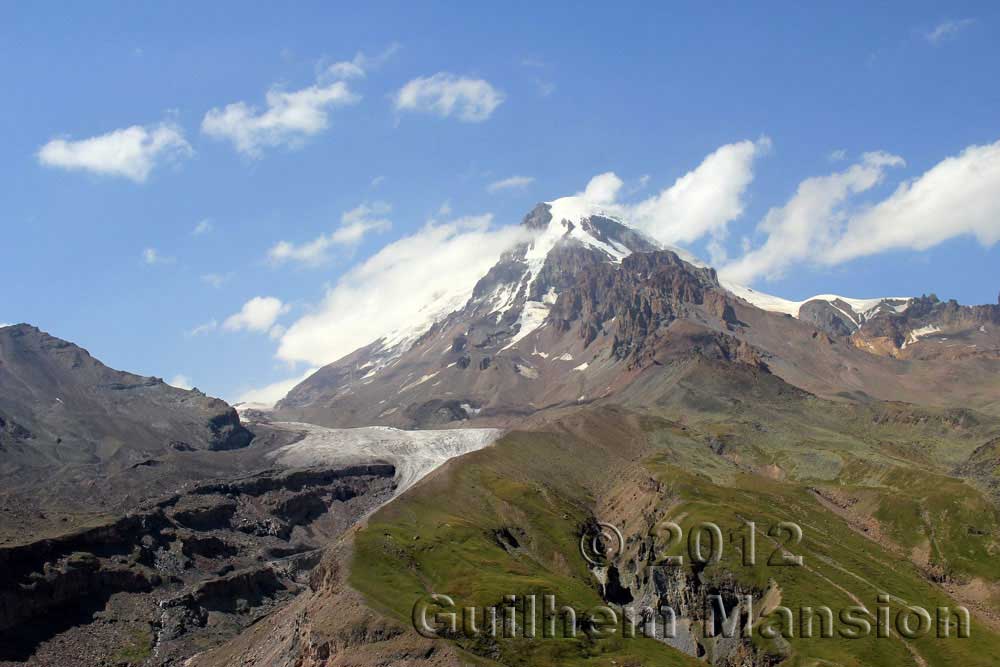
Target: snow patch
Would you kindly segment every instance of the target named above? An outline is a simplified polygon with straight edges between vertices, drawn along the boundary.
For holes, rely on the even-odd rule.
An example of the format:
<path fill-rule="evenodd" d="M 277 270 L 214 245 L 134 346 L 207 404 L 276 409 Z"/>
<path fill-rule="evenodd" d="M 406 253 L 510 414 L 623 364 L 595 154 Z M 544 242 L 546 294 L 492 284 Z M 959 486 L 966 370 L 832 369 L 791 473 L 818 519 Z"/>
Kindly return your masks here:
<path fill-rule="evenodd" d="M 611 245 L 600 240 L 584 230 L 580 224 L 581 220 L 596 215 L 616 219 L 601 207 L 580 196 L 571 196 L 557 199 L 546 203 L 550 206 L 551 219 L 548 225 L 531 243 L 526 253 L 525 258 L 531 278 L 528 284 L 529 292 L 537 278 L 548 254 L 562 238 L 569 238 L 604 252 L 610 260 L 618 263 L 630 253 L 627 248 Z"/>
<path fill-rule="evenodd" d="M 524 305 L 520 316 L 518 320 L 519 330 L 507 345 L 501 349 L 505 350 L 514 346 L 521 340 L 540 327 L 544 322 L 549 312 L 549 306 L 542 302 L 532 301 L 527 301 Z"/>
<path fill-rule="evenodd" d="M 415 387 L 429 380 L 438 375 L 438 371 L 424 376 L 412 383 L 408 384 L 400 389 L 401 392 L 406 391 Z"/>
<path fill-rule="evenodd" d="M 582 371 L 586 370 L 589 366 L 589 362 L 585 362 L 573 368 L 574 371 Z"/>
<path fill-rule="evenodd" d="M 476 408 L 467 403 L 463 403 L 459 406 L 469 417 L 476 416 L 483 410 L 480 408 Z"/>
<path fill-rule="evenodd" d="M 537 379 L 539 375 L 538 371 L 532 367 L 524 365 L 519 364 L 515 364 L 515 371 L 519 374 L 529 379 Z"/>
<path fill-rule="evenodd" d="M 939 332 L 942 330 L 935 325 L 929 325 L 927 326 L 918 328 L 910 331 L 902 347 L 903 350 L 909 345 L 915 343 L 922 338 Z M 942 340 L 947 340 L 946 338 L 942 338 Z"/>

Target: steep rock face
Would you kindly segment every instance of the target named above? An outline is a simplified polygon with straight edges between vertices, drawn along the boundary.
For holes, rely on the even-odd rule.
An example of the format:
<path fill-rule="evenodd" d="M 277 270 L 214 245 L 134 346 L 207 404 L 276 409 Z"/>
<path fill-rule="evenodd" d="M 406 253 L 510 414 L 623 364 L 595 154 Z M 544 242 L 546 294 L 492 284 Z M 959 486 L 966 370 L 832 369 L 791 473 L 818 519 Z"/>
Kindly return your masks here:
<path fill-rule="evenodd" d="M 857 328 L 857 320 L 847 316 L 843 307 L 851 308 L 845 302 L 833 303 L 821 300 L 811 300 L 800 308 L 798 316 L 801 320 L 812 324 L 822 331 L 835 336 L 850 336 Z"/>
<path fill-rule="evenodd" d="M 964 306 L 951 299 L 944 303 L 932 295 L 913 299 L 904 312 L 881 313 L 865 322 L 851 335 L 851 343 L 861 349 L 886 356 L 910 359 L 956 358 L 974 356 L 1000 357 L 1000 305 L 986 305 Z"/>
<path fill-rule="evenodd" d="M 704 305 L 707 292 L 719 286 L 713 269 L 692 267 L 670 251 L 634 254 L 624 259 L 620 267 L 598 266 L 584 272 L 575 286 L 559 296 L 551 316 L 561 330 L 576 328 L 586 345 L 593 341 L 608 323 L 612 323 L 613 353 L 617 358 L 638 360 L 649 345 L 652 334 L 675 319 L 689 315 L 692 306 Z"/>

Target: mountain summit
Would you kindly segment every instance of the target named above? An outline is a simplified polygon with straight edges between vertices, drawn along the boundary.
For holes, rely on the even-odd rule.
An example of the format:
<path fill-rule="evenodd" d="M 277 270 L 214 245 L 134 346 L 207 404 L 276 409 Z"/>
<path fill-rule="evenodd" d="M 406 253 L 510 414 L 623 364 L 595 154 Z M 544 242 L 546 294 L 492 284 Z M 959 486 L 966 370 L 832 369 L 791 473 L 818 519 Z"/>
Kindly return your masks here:
<path fill-rule="evenodd" d="M 669 364 L 697 356 L 723 359 L 776 374 L 791 384 L 822 395 L 843 396 L 862 389 L 902 400 L 924 398 L 926 384 L 950 376 L 940 364 L 974 358 L 996 364 L 1000 347 L 1000 307 L 969 307 L 906 297 L 855 299 L 826 294 L 797 303 L 720 281 L 715 271 L 679 249 L 667 249 L 599 206 L 577 195 L 539 204 L 522 221 L 533 238 L 507 250 L 453 311 L 440 313 L 430 325 L 386 336 L 324 367 L 291 390 L 275 408 L 279 417 L 343 427 L 378 424 L 400 427 L 422 427 L 475 420 L 502 424 L 545 407 L 592 402 L 622 391 L 642 375 L 666 373 Z M 891 368 L 885 358 L 923 359 L 919 367 Z M 967 395 L 959 386 L 951 399 L 937 394 L 939 403 Z M 984 368 L 977 360 L 968 370 L 979 377 Z"/>

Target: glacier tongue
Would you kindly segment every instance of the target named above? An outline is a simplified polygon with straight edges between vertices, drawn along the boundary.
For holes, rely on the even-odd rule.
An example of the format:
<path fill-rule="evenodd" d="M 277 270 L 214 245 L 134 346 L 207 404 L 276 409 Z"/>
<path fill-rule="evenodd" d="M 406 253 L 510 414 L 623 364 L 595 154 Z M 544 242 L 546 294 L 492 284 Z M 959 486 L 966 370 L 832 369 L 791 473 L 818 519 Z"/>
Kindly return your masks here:
<path fill-rule="evenodd" d="M 348 465 L 382 460 L 392 463 L 396 468 L 397 495 L 452 458 L 487 447 L 502 435 L 503 431 L 499 429 L 482 428 L 409 431 L 380 426 L 343 429 L 334 429 L 306 423 L 292 422 L 273 422 L 272 426 L 286 430 L 304 433 L 306 437 L 267 455 L 280 465 L 288 467 L 306 467 L 322 465 Z"/>

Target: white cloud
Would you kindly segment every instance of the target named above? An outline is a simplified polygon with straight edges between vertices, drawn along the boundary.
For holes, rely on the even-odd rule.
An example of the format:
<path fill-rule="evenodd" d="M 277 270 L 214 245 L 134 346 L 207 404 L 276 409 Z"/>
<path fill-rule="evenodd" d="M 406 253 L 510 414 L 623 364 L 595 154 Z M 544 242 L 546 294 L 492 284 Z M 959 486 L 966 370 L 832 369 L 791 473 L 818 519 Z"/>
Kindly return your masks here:
<path fill-rule="evenodd" d="M 262 112 L 242 101 L 230 104 L 222 109 L 214 108 L 206 113 L 201 126 L 202 132 L 212 137 L 232 141 L 237 150 L 252 157 L 260 156 L 263 148 L 279 146 L 295 146 L 301 143 L 305 137 L 320 133 L 328 127 L 328 113 L 331 108 L 358 103 L 360 97 L 352 92 L 345 81 L 337 81 L 328 85 L 313 85 L 297 91 L 287 92 L 273 87 L 266 95 L 267 109 Z"/>
<path fill-rule="evenodd" d="M 903 159 L 883 152 L 865 153 L 860 162 L 832 175 L 810 178 L 800 183 L 794 196 L 784 206 L 772 208 L 758 227 L 758 231 L 768 234 L 764 244 L 751 250 L 736 261 L 723 267 L 720 272 L 727 280 L 748 283 L 761 276 L 777 279 L 791 265 L 813 257 L 831 246 L 847 214 L 845 210 L 852 196 L 868 191 L 883 180 L 888 167 L 903 166 Z"/>
<path fill-rule="evenodd" d="M 201 281 L 217 289 L 221 287 L 232 278 L 232 273 L 223 274 L 215 273 L 210 273 L 201 275 Z"/>
<path fill-rule="evenodd" d="M 125 177 L 139 183 L 144 182 L 155 167 L 162 162 L 188 156 L 193 153 L 180 128 L 170 123 L 161 123 L 154 126 L 133 126 L 82 140 L 54 139 L 43 145 L 36 156 L 42 165 L 70 170 L 81 170 L 100 174 Z"/>
<path fill-rule="evenodd" d="M 535 84 L 540 96 L 544 97 L 548 97 L 554 93 L 556 89 L 556 85 L 553 82 L 541 79 L 535 79 Z"/>
<path fill-rule="evenodd" d="M 143 260 L 147 265 L 168 264 L 175 262 L 174 258 L 161 255 L 157 249 L 150 247 L 143 250 L 142 255 Z"/>
<path fill-rule="evenodd" d="M 705 158 L 697 168 L 676 180 L 671 186 L 652 196 L 636 203 L 625 203 L 618 200 L 625 184 L 613 171 L 594 176 L 579 196 L 605 208 L 608 212 L 621 217 L 663 244 L 687 244 L 708 236 L 717 241 L 725 236 L 727 225 L 743 214 L 745 193 L 753 178 L 753 164 L 755 159 L 770 150 L 771 140 L 765 137 L 755 142 L 748 140 L 722 146 Z M 648 177 L 643 176 L 639 182 L 642 188 L 648 183 Z"/>
<path fill-rule="evenodd" d="M 526 187 L 535 181 L 534 177 L 522 176 L 516 175 L 511 177 L 493 182 L 488 185 L 487 189 L 490 193 L 494 193 L 505 190 L 521 189 Z"/>
<path fill-rule="evenodd" d="M 484 215 L 442 223 L 430 222 L 417 232 L 388 245 L 369 259 L 348 271 L 327 292 L 323 300 L 314 310 L 291 325 L 281 340 L 277 356 L 286 361 L 303 361 L 317 366 L 329 363 L 395 330 L 409 326 L 417 328 L 435 313 L 461 308 L 475 284 L 497 260 L 502 251 L 519 241 L 526 240 L 527 230 L 517 225 L 494 229 L 490 225 L 492 216 Z"/>
<path fill-rule="evenodd" d="M 944 159 L 919 177 L 901 183 L 891 195 L 871 206 L 852 205 L 851 198 L 870 189 L 882 181 L 887 167 L 903 165 L 902 159 L 882 153 L 867 153 L 860 162 L 841 172 L 803 181 L 795 195 L 785 206 L 770 211 L 758 229 L 768 235 L 765 242 L 722 270 L 723 276 L 734 281 L 748 283 L 759 277 L 776 277 L 793 264 L 806 263 L 823 266 L 834 266 L 858 258 L 895 250 L 923 251 L 953 238 L 971 236 L 987 248 L 1000 241 L 1000 148 L 999 141 L 992 144 L 968 147 L 958 155 Z"/>
<path fill-rule="evenodd" d="M 851 217 L 842 235 L 822 259 L 828 264 L 838 264 L 856 258 L 896 249 L 925 250 L 949 239 L 961 236 L 972 236 L 983 246 L 991 246 L 1000 240 L 1000 141 L 992 144 L 968 147 L 957 156 L 946 158 L 918 178 L 903 183 L 885 200 Z"/>
<path fill-rule="evenodd" d="M 190 379 L 186 376 L 182 374 L 177 374 L 169 381 L 166 383 L 172 386 L 182 389 L 189 390 L 193 388 Z"/>
<path fill-rule="evenodd" d="M 833 162 L 837 162 L 842 161 L 847 159 L 848 155 L 846 149 L 836 149 L 830 153 L 828 157 L 829 161 Z"/>
<path fill-rule="evenodd" d="M 452 208 L 450 200 L 445 200 L 439 208 L 437 213 L 439 216 L 446 217 L 452 215 Z"/>
<path fill-rule="evenodd" d="M 217 320 L 213 319 L 195 327 L 187 332 L 185 333 L 189 337 L 193 337 L 213 332 L 217 330 L 218 326 Z"/>
<path fill-rule="evenodd" d="M 937 25 L 930 30 L 924 33 L 925 39 L 933 45 L 937 45 L 945 41 L 958 35 L 961 31 L 975 23 L 975 19 L 967 18 L 966 19 L 950 20 L 945 21 Z"/>
<path fill-rule="evenodd" d="M 623 185 L 623 181 L 613 172 L 605 172 L 594 177 L 589 181 L 583 193 L 583 197 L 589 201 L 597 204 L 610 205 L 614 203 L 620 190 Z"/>
<path fill-rule="evenodd" d="M 454 115 L 460 120 L 466 122 L 481 122 L 487 120 L 493 112 L 505 99 L 504 94 L 484 80 L 461 77 L 445 72 L 440 72 L 428 77 L 418 77 L 405 84 L 395 95 L 395 107 L 397 111 L 416 111 L 435 114 L 445 118 Z"/>
<path fill-rule="evenodd" d="M 263 387 L 248 390 L 239 395 L 233 403 L 256 403 L 271 407 L 286 396 L 290 390 L 316 372 L 319 368 L 310 368 L 301 375 L 276 382 Z"/>
<path fill-rule="evenodd" d="M 359 52 L 352 61 L 348 61 L 338 62 L 331 65 L 326 70 L 327 74 L 336 79 L 345 79 L 362 78 L 367 74 L 361 62 L 359 62 L 363 55 Z"/>
<path fill-rule="evenodd" d="M 222 328 L 231 331 L 238 331 L 245 330 L 261 332 L 267 332 L 275 325 L 277 318 L 289 311 L 289 306 L 283 304 L 281 300 L 273 297 L 254 297 L 245 303 L 239 312 L 230 316 L 223 321 Z"/>
<path fill-rule="evenodd" d="M 364 203 L 342 215 L 340 226 L 329 234 L 320 235 L 312 241 L 301 244 L 296 244 L 282 240 L 268 250 L 268 259 L 276 265 L 291 261 L 314 266 L 321 265 L 329 259 L 329 250 L 336 245 L 353 245 L 361 241 L 366 234 L 375 231 L 385 231 L 391 227 L 391 221 L 384 217 L 392 209 L 388 203 L 377 201 L 370 204 Z"/>
<path fill-rule="evenodd" d="M 334 63 L 325 68 L 325 75 L 334 79 L 351 79 L 364 78 L 370 70 L 377 69 L 399 51 L 400 47 L 399 43 L 393 43 L 381 53 L 373 57 L 367 55 L 362 52 L 358 51 L 351 61 L 343 61 Z"/>
<path fill-rule="evenodd" d="M 192 231 L 192 235 L 198 236 L 206 234 L 214 229 L 214 222 L 209 218 L 205 218 L 198 222 Z"/>
<path fill-rule="evenodd" d="M 645 200 L 626 208 L 626 218 L 664 244 L 680 244 L 691 243 L 707 235 L 717 237 L 725 235 L 727 225 L 743 214 L 745 192 L 752 181 L 754 159 L 770 151 L 771 143 L 770 138 L 764 137 L 755 142 L 747 140 L 722 146 L 706 157 L 698 167 L 678 179 L 668 188 Z"/>
<path fill-rule="evenodd" d="M 386 178 L 382 175 L 378 175 L 371 179 L 370 187 L 374 188 L 379 186 Z"/>

